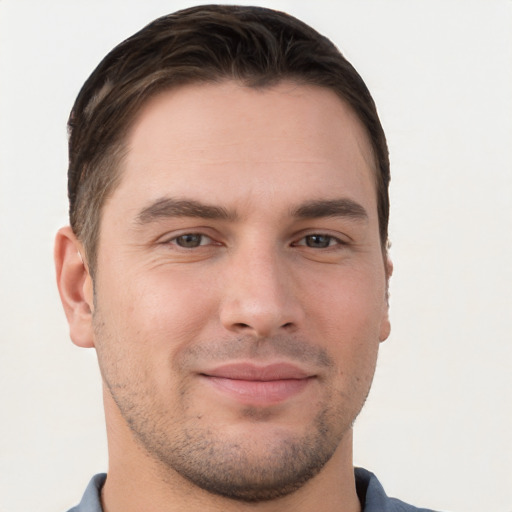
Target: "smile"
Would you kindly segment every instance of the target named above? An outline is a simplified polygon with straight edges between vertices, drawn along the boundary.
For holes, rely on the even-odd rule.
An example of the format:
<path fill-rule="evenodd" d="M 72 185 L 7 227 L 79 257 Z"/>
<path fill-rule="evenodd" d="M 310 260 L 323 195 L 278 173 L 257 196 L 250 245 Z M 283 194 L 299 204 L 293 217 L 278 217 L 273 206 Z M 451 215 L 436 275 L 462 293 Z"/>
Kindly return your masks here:
<path fill-rule="evenodd" d="M 201 374 L 205 381 L 218 391 L 244 404 L 265 406 L 280 403 L 301 393 L 311 382 L 316 376 L 309 375 L 303 370 L 291 364 L 281 363 L 262 366 L 242 363 L 225 365 Z"/>

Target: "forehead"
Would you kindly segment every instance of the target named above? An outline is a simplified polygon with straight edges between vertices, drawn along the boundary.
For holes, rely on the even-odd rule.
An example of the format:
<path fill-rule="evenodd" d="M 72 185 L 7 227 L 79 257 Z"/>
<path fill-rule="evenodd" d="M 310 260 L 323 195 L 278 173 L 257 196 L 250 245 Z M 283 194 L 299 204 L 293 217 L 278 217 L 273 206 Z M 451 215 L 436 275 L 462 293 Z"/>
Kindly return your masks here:
<path fill-rule="evenodd" d="M 200 144 L 214 138 L 219 141 L 225 138 L 227 144 L 239 142 L 248 135 L 257 135 L 273 143 L 276 136 L 286 135 L 286 130 L 301 122 L 302 130 L 293 130 L 293 137 L 298 141 L 311 139 L 311 129 L 315 131 L 314 141 L 321 150 L 326 148 L 317 143 L 334 130 L 337 134 L 344 127 L 337 144 L 341 146 L 357 141 L 365 157 L 370 147 L 367 135 L 361 123 L 351 108 L 331 90 L 323 87 L 302 85 L 287 81 L 274 86 L 258 88 L 250 87 L 229 80 L 224 82 L 212 84 L 194 84 L 171 89 L 161 92 L 147 102 L 133 121 L 128 137 L 130 147 L 145 145 L 147 150 L 162 142 L 168 144 L 167 135 L 172 130 L 176 143 L 185 142 L 187 148 L 193 149 L 195 143 Z M 162 138 L 154 139 L 158 130 Z"/>
<path fill-rule="evenodd" d="M 230 80 L 222 83 L 189 85 L 163 92 L 149 100 L 136 117 L 127 136 L 127 153 L 122 169 L 121 185 L 114 195 L 145 192 L 153 200 L 165 194 L 181 195 L 193 189 L 194 194 L 205 196 L 210 200 L 226 200 L 226 185 L 247 195 L 279 193 L 283 201 L 287 194 L 326 194 L 325 186 L 362 186 L 375 200 L 374 179 L 375 168 L 372 150 L 364 128 L 350 107 L 329 89 L 286 82 L 259 89 L 246 87 Z"/>

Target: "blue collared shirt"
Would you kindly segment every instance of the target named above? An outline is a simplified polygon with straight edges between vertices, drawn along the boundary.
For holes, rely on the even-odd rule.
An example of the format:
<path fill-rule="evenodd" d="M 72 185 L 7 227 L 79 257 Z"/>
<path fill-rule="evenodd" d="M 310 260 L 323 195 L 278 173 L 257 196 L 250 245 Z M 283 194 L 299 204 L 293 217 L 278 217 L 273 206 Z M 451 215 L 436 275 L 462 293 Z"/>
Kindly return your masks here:
<path fill-rule="evenodd" d="M 413 507 L 397 499 L 388 497 L 385 492 L 382 486 L 374 474 L 362 468 L 356 468 L 355 473 L 357 493 L 363 508 L 363 512 L 435 512 L 429 509 Z M 100 496 L 101 489 L 106 479 L 106 474 L 102 473 L 94 476 L 88 486 L 79 505 L 78 505 L 67 512 L 103 512 L 101 505 Z"/>

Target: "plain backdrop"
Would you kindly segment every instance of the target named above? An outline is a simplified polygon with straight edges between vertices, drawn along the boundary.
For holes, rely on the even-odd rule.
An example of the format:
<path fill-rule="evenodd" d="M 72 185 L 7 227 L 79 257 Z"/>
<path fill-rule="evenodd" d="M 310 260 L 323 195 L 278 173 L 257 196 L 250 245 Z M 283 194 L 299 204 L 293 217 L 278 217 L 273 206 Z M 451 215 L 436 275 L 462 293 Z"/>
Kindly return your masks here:
<path fill-rule="evenodd" d="M 286 1 L 251 2 L 291 12 L 331 38 L 359 70 L 374 95 L 389 141 L 392 167 L 391 254 L 396 268 L 391 285 L 392 336 L 382 346 L 372 393 L 355 426 L 355 463 L 376 472 L 389 494 L 423 506 L 457 512 L 512 512 L 512 2 L 508 0 L 430 0 Z M 67 156 L 66 119 L 79 88 L 98 62 L 113 46 L 158 16 L 193 4 L 188 1 L 0 0 L 0 512 L 63 511 L 78 502 L 91 475 L 108 469 L 99 375 L 93 351 L 76 348 L 70 341 L 56 290 L 52 257 L 53 238 L 58 227 L 67 223 L 66 178 Z"/>

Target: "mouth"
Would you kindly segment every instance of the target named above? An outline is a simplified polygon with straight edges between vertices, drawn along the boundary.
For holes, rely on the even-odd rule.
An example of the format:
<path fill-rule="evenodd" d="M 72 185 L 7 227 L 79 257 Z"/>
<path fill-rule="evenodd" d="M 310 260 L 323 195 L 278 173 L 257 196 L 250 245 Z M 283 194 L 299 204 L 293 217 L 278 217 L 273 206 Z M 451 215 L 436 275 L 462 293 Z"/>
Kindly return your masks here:
<path fill-rule="evenodd" d="M 235 363 L 221 366 L 200 374 L 203 379 L 219 392 L 246 405 L 269 405 L 281 403 L 301 393 L 316 377 L 294 365 L 287 363 L 278 363 L 260 366 L 247 363 Z"/>

